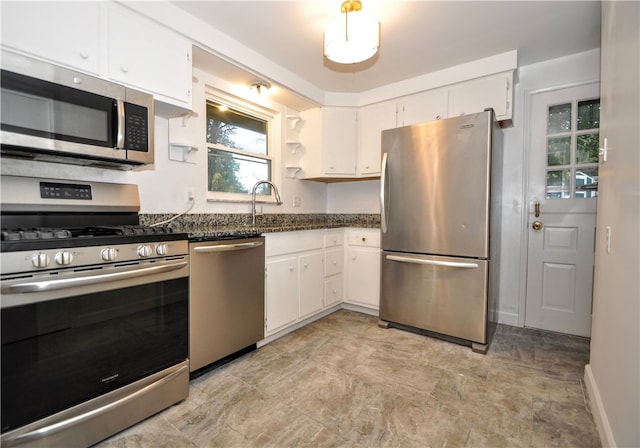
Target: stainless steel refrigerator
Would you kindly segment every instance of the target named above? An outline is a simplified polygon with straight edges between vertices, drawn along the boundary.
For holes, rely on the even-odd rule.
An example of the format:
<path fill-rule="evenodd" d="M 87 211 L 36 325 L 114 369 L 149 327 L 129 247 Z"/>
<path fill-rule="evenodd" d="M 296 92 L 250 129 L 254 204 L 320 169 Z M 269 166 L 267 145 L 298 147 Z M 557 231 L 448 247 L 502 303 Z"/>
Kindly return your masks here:
<path fill-rule="evenodd" d="M 381 211 L 381 274 L 380 323 L 384 326 L 388 324 L 402 328 L 422 330 L 444 338 L 471 345 L 474 351 L 486 352 L 493 329 L 498 282 L 500 203 L 502 156 L 502 133 L 491 109 L 484 112 L 383 131 L 382 136 Z"/>

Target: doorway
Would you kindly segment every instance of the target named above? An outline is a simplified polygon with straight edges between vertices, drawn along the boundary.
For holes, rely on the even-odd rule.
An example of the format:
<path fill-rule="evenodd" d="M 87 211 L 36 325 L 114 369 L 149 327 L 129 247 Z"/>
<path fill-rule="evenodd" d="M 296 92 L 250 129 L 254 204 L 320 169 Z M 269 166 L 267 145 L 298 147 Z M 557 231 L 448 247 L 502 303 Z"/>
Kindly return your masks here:
<path fill-rule="evenodd" d="M 590 337 L 592 303 L 595 230 L 598 180 L 598 161 L 600 113 L 599 83 L 591 83 L 566 88 L 533 92 L 530 97 L 530 119 L 527 198 L 528 209 L 527 230 L 527 265 L 525 311 L 525 326 L 586 337 Z"/>

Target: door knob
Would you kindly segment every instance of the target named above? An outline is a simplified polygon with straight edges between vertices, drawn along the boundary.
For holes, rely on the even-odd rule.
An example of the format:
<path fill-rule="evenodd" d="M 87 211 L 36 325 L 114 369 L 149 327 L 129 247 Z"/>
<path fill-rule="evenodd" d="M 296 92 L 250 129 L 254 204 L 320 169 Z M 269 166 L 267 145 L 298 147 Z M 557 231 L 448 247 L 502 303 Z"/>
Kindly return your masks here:
<path fill-rule="evenodd" d="M 539 221 L 534 221 L 532 224 L 533 231 L 534 230 L 538 231 L 541 230 L 543 227 L 543 223 Z"/>

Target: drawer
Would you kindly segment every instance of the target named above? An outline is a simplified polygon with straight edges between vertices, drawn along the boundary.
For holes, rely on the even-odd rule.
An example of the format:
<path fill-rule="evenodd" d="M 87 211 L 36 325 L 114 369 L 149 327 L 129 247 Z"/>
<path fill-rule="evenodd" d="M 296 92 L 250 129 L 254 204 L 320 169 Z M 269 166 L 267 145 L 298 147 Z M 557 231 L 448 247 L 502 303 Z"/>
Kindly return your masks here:
<path fill-rule="evenodd" d="M 268 233 L 265 235 L 266 241 L 266 256 L 268 257 L 312 250 L 317 249 L 322 249 L 323 245 L 323 239 L 324 231 L 320 230 L 309 230 L 307 231 L 301 231 L 274 233 Z"/>
<path fill-rule="evenodd" d="M 338 275 L 325 280 L 324 295 L 324 307 L 329 306 L 342 301 L 343 299 L 343 279 L 342 275 Z"/>
<path fill-rule="evenodd" d="M 325 252 L 324 275 L 326 277 L 337 274 L 343 272 L 343 248 L 328 250 Z"/>
<path fill-rule="evenodd" d="M 344 234 L 343 230 L 336 231 L 332 230 L 326 232 L 324 236 L 324 243 L 325 247 L 343 246 Z"/>
<path fill-rule="evenodd" d="M 377 229 L 352 229 L 348 231 L 348 245 L 353 246 L 380 247 L 380 231 Z"/>

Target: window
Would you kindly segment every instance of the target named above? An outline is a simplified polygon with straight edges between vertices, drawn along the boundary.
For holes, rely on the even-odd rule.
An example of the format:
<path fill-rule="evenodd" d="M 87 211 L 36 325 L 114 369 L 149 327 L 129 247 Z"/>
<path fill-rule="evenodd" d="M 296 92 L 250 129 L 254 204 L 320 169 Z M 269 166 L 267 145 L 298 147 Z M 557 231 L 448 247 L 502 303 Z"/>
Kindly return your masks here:
<path fill-rule="evenodd" d="M 256 182 L 260 180 L 272 180 L 272 156 L 269 146 L 269 119 L 252 115 L 209 100 L 207 106 L 206 137 L 208 152 L 208 191 L 218 193 L 225 193 L 219 198 L 233 198 L 232 194 L 249 194 Z M 271 188 L 263 183 L 257 191 L 258 194 L 271 195 Z"/>
<path fill-rule="evenodd" d="M 598 174 L 599 135 L 600 102 L 599 98 L 549 106 L 547 116 L 547 157 L 546 180 L 546 199 L 597 198 Z"/>

